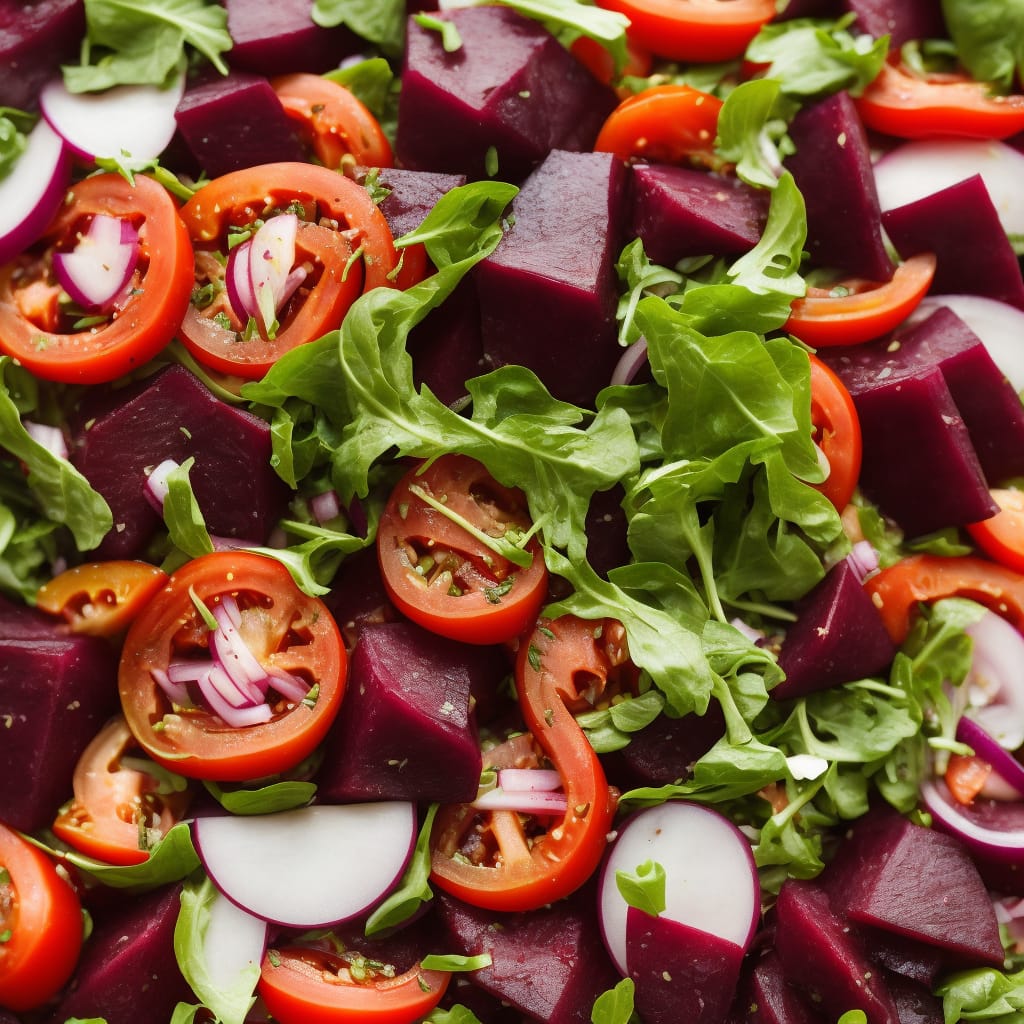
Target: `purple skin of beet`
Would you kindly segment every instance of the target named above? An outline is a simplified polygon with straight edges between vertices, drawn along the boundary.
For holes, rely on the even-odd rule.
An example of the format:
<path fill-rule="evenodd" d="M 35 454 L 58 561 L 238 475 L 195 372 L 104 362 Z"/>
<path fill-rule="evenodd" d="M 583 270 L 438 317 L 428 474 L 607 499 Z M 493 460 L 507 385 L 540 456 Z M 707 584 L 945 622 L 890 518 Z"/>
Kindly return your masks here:
<path fill-rule="evenodd" d="M 85 27 L 84 0 L 38 0 L 35 4 L 5 0 L 0 6 L 0 94 L 3 98 L 3 105 L 22 110 L 37 110 L 40 90 L 47 80 L 58 73 L 61 64 L 77 60 Z"/>

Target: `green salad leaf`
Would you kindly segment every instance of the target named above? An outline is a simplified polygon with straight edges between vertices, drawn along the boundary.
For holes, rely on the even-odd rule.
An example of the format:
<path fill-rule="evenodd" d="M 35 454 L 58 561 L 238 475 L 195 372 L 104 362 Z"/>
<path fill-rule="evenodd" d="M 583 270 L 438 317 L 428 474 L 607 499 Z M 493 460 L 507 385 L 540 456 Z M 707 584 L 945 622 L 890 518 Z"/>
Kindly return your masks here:
<path fill-rule="evenodd" d="M 1020 0 L 942 0 L 941 6 L 946 25 L 960 60 L 974 78 L 982 82 L 992 83 L 999 92 L 1011 92 L 1015 82 L 1024 72 L 1024 2 Z"/>
<path fill-rule="evenodd" d="M 388 56 L 399 56 L 404 44 L 407 7 L 405 0 L 314 0 L 311 14 L 315 23 L 324 27 L 346 26 L 355 34 L 368 42 L 377 45 Z"/>

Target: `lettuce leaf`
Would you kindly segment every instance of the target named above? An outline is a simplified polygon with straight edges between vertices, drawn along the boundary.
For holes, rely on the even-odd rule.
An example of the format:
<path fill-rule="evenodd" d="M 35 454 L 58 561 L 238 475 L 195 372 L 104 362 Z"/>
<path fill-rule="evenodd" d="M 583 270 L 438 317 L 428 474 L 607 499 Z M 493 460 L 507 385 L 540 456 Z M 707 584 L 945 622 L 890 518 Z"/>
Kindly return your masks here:
<path fill-rule="evenodd" d="M 1006 93 L 1013 90 L 1015 80 L 1024 73 L 1024 2 L 1020 0 L 942 0 L 942 10 L 946 25 L 957 51 L 960 60 L 974 78 L 980 81 L 993 83 L 1000 92 Z"/>

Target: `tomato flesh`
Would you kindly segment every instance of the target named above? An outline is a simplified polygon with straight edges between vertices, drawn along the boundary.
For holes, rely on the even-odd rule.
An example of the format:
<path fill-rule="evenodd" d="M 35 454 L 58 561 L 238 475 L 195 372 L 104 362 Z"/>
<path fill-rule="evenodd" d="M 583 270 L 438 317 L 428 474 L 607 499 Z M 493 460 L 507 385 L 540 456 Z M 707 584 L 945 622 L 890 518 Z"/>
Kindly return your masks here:
<path fill-rule="evenodd" d="M 862 458 L 862 437 L 859 420 L 852 398 L 846 388 L 832 370 L 815 357 L 811 355 L 811 415 L 817 443 L 828 463 L 830 473 L 824 482 L 812 485 L 830 500 L 840 512 L 849 504 L 858 483 Z"/>
<path fill-rule="evenodd" d="M 990 558 L 1014 571 L 1024 573 L 1024 492 L 1011 489 L 995 489 L 990 492 L 1000 511 L 990 518 L 967 526 L 968 531 L 975 542 Z"/>

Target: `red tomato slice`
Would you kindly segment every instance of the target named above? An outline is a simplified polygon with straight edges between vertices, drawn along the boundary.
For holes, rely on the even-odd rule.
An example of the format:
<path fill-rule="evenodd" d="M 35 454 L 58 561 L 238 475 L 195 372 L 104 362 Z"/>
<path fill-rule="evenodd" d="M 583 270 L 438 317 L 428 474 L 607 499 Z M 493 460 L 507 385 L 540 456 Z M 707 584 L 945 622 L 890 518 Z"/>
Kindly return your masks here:
<path fill-rule="evenodd" d="M 878 75 L 855 102 L 862 119 L 868 127 L 886 134 L 908 139 L 953 136 L 987 139 L 1005 139 L 1024 130 L 1024 95 L 1018 94 L 1004 96 L 992 94 L 988 86 L 962 74 L 917 75 L 901 63 L 890 60 L 883 65 Z"/>
<path fill-rule="evenodd" d="M 499 485 L 481 464 L 463 455 L 450 454 L 408 472 L 395 487 L 382 514 L 377 537 L 377 550 L 384 583 L 394 605 L 407 617 L 438 634 L 473 644 L 494 644 L 514 639 L 533 623 L 546 596 L 548 575 L 540 545 L 532 538 L 525 548 L 531 564 L 521 568 L 495 551 L 456 520 L 460 519 L 494 538 L 503 538 L 510 529 L 525 534 L 532 528 L 523 493 Z"/>
<path fill-rule="evenodd" d="M 970 756 L 951 754 L 947 766 L 944 778 L 949 791 L 958 802 L 969 806 L 983 789 L 992 772 L 992 766 L 977 756 Z"/>
<path fill-rule="evenodd" d="M 263 961 L 257 990 L 274 1019 L 282 1024 L 411 1024 L 422 1019 L 438 1004 L 449 983 L 450 973 L 414 967 L 393 977 L 371 976 L 362 981 L 353 980 L 348 962 L 342 954 L 305 947 L 288 947 L 269 951 Z"/>
<path fill-rule="evenodd" d="M 119 669 L 119 691 L 126 721 L 141 747 L 158 763 L 187 777 L 225 781 L 247 781 L 287 771 L 308 756 L 323 739 L 340 706 L 347 674 L 347 657 L 338 627 L 324 603 L 299 591 L 283 563 L 248 551 L 218 552 L 195 559 L 176 572 L 136 618 L 126 637 Z M 153 670 L 165 671 L 173 658 L 209 658 L 210 634 L 195 603 L 200 601 L 211 609 L 227 595 L 235 597 L 243 618 L 239 630 L 262 667 L 287 671 L 316 689 L 315 699 L 295 703 L 271 696 L 272 718 L 264 724 L 230 727 L 198 698 L 190 708 L 174 706 L 153 677 Z"/>
<path fill-rule="evenodd" d="M 69 383 L 92 384 L 111 381 L 144 365 L 172 339 L 188 306 L 193 284 L 192 249 L 174 200 L 163 187 L 144 175 L 137 175 L 133 186 L 118 174 L 101 174 L 76 183 L 68 192 L 60 210 L 38 244 L 0 269 L 0 350 L 14 357 L 40 378 Z M 88 228 L 94 216 L 103 214 L 130 223 L 138 230 L 140 253 L 130 284 L 108 318 L 92 326 L 75 327 L 82 314 L 63 314 L 56 301 L 61 291 L 52 282 L 53 253 L 70 248 Z"/>
<path fill-rule="evenodd" d="M 922 253 L 914 256 L 898 265 L 891 281 L 880 283 L 858 278 L 843 279 L 830 289 L 809 288 L 807 296 L 794 301 L 784 329 L 807 344 L 816 348 L 858 344 L 878 338 L 897 327 L 915 310 L 930 288 L 936 268 L 936 256 L 930 253 Z"/>
<path fill-rule="evenodd" d="M 593 873 L 602 859 L 615 810 L 615 797 L 608 785 L 600 761 L 567 705 L 576 705 L 584 698 L 580 688 L 593 687 L 596 692 L 617 684 L 618 677 L 632 678 L 633 668 L 622 648 L 620 624 L 609 621 L 592 622 L 565 616 L 554 621 L 541 620 L 532 634 L 521 642 L 516 664 L 516 685 L 520 708 L 533 741 L 524 736 L 491 752 L 484 764 L 497 767 L 524 767 L 533 743 L 559 774 L 567 802 L 566 814 L 543 827 L 538 819 L 533 822 L 528 841 L 522 815 L 513 811 L 478 812 L 470 804 L 441 807 L 432 830 L 432 878 L 442 889 L 471 904 L 488 909 L 521 911 L 535 909 L 575 892 Z"/>
<path fill-rule="evenodd" d="M 0 935 L 5 937 L 0 943 L 0 1007 L 19 1012 L 31 1010 L 41 1006 L 60 990 L 71 975 L 77 962 L 83 937 L 83 921 L 79 899 L 71 887 L 59 874 L 50 858 L 0 822 Z"/>
<path fill-rule="evenodd" d="M 1024 573 L 1024 492 L 1010 489 L 991 490 L 992 498 L 1001 510 L 989 519 L 966 526 L 970 535 L 984 553 L 997 562 L 1017 572 Z"/>
<path fill-rule="evenodd" d="M 716 62 L 741 57 L 756 33 L 777 14 L 774 0 L 635 0 L 597 0 L 597 6 L 624 14 L 630 19 L 628 34 L 630 38 L 653 54 L 674 60 L 692 62 Z"/>
<path fill-rule="evenodd" d="M 61 810 L 52 828 L 57 836 L 82 853 L 108 863 L 126 865 L 141 863 L 148 859 L 148 846 L 166 834 L 185 814 L 190 798 L 188 791 L 160 795 L 160 781 L 144 772 L 123 766 L 122 760 L 137 744 L 124 719 L 119 715 L 106 725 L 88 745 L 77 763 L 73 778 L 74 799 Z"/>
<path fill-rule="evenodd" d="M 856 488 L 859 477 L 862 457 L 862 439 L 859 419 L 851 396 L 836 374 L 812 354 L 810 358 L 811 380 L 811 416 L 815 431 L 815 441 L 827 459 L 830 471 L 825 481 L 815 486 L 840 512 L 848 505 Z"/>
<path fill-rule="evenodd" d="M 651 72 L 653 61 L 651 55 L 631 41 L 627 41 L 627 62 L 618 75 L 616 74 L 615 61 L 609 50 L 596 40 L 586 36 L 580 36 L 572 44 L 570 48 L 573 54 L 597 79 L 605 84 L 613 84 L 619 76 L 628 76 L 647 77 Z M 633 93 L 627 93 L 625 98 Z"/>

